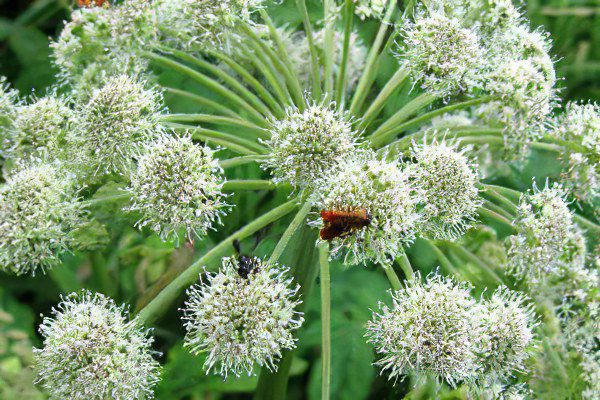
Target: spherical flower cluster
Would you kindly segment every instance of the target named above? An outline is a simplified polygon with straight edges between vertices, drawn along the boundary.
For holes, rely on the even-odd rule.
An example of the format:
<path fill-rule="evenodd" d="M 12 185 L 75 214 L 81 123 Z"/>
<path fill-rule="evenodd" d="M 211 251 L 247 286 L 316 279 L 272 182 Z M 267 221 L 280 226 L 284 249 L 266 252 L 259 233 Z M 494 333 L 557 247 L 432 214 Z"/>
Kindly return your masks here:
<path fill-rule="evenodd" d="M 139 50 L 147 50 L 147 46 L 156 40 L 155 16 L 153 14 L 150 2 L 143 0 L 129 0 L 120 4 L 100 7 L 81 8 L 72 13 L 70 22 L 66 24 L 57 41 L 51 44 L 54 60 L 60 72 L 58 77 L 71 86 L 72 90 L 79 95 L 87 97 L 90 87 L 98 86 L 111 76 L 122 74 L 135 75 L 147 69 L 147 62 L 139 56 Z"/>
<path fill-rule="evenodd" d="M 425 283 L 421 283 L 418 274 L 416 279 L 392 294 L 392 306 L 380 305 L 380 310 L 367 325 L 368 341 L 374 345 L 376 352 L 382 357 L 375 363 L 385 371 L 389 371 L 389 378 L 394 380 L 407 375 L 415 375 L 419 378 L 423 378 L 423 374 L 429 375 L 454 387 L 462 381 L 472 381 L 478 369 L 477 358 L 473 351 L 480 336 L 480 329 L 472 315 L 476 313 L 477 305 L 466 285 L 456 283 L 451 279 L 437 275 L 429 276 Z"/>
<path fill-rule="evenodd" d="M 499 287 L 489 299 L 482 301 L 480 315 L 481 335 L 479 339 L 479 347 L 478 352 L 483 368 L 484 381 L 490 382 L 502 382 L 507 380 L 516 372 L 523 372 L 526 368 L 525 363 L 534 350 L 533 329 L 537 324 L 533 313 L 532 306 L 526 304 L 526 298 L 520 293 L 511 291 L 505 287 Z"/>
<path fill-rule="evenodd" d="M 22 167 L 7 179 L 7 183 L 0 188 L 0 269 L 19 275 L 49 269 L 60 263 L 60 256 L 74 247 L 76 243 L 72 231 L 80 225 L 83 217 L 82 206 L 76 196 L 71 180 L 65 177 L 63 173 L 53 166 L 48 164 L 37 163 L 27 167 Z"/>
<path fill-rule="evenodd" d="M 474 24 L 481 24 L 481 29 L 483 34 L 490 34 L 500 30 L 509 29 L 517 24 L 521 18 L 520 13 L 511 0 L 476 0 L 469 2 L 468 10 Z"/>
<path fill-rule="evenodd" d="M 6 78 L 0 75 L 0 156 L 2 156 L 10 146 L 10 137 L 12 130 L 14 120 L 17 114 L 17 106 L 19 102 L 19 96 L 17 90 L 10 89 L 9 85 L 5 83 Z"/>
<path fill-rule="evenodd" d="M 484 49 L 480 45 L 477 33 L 473 30 L 463 27 L 460 20 L 456 18 L 451 18 L 439 12 L 428 13 L 418 10 L 414 22 L 406 21 L 402 29 L 404 44 L 402 51 L 399 55 L 415 80 L 421 83 L 422 87 L 431 93 L 445 97 L 462 92 L 466 92 L 480 85 L 479 81 L 480 69 L 483 62 Z"/>
<path fill-rule="evenodd" d="M 359 16 L 362 21 L 368 18 L 382 19 L 383 17 L 387 2 L 386 0 L 353 0 L 355 7 L 354 11 L 357 16 Z"/>
<path fill-rule="evenodd" d="M 17 115 L 14 121 L 14 128 L 11 140 L 12 144 L 10 151 L 12 157 L 21 158 L 33 155 L 46 158 L 55 156 L 60 150 L 60 145 L 75 119 L 75 115 L 68 102 L 65 98 L 53 95 L 49 95 L 38 99 L 31 104 L 21 106 L 17 108 Z"/>
<path fill-rule="evenodd" d="M 153 397 L 152 388 L 159 379 L 159 363 L 153 359 L 151 347 L 153 341 L 137 320 L 128 321 L 123 307 L 116 306 L 114 301 L 100 294 L 84 291 L 79 294 L 73 293 L 67 296 L 63 300 L 53 311 L 53 317 L 45 317 L 39 328 L 40 333 L 43 337 L 43 348 L 34 350 L 35 356 L 34 363 L 38 381 L 46 390 L 52 399 L 60 400 L 65 399 L 83 400 L 108 398 L 121 400 L 138 399 L 148 399 Z"/>
<path fill-rule="evenodd" d="M 186 239 L 192 240 L 193 236 L 203 236 L 224 213 L 225 204 L 221 190 L 224 180 L 220 166 L 213 156 L 213 151 L 208 147 L 194 144 L 189 136 L 179 138 L 165 135 L 149 145 L 138 159 L 137 169 L 132 175 L 129 190 L 132 204 L 127 210 L 141 213 L 141 218 L 137 225 L 141 227 L 148 226 L 164 239 L 178 239 L 180 233 L 184 232 Z"/>
<path fill-rule="evenodd" d="M 584 236 L 573 220 L 573 216 L 564 198 L 566 193 L 562 187 L 556 185 L 527 195 L 522 198 L 518 208 L 518 214 L 515 226 L 520 227 L 520 232 L 508 238 L 508 255 L 507 266 L 510 273 L 523 280 L 534 289 L 542 289 L 543 283 L 549 279 L 560 278 L 568 269 L 580 268 L 585 264 L 586 248 Z"/>
<path fill-rule="evenodd" d="M 317 179 L 323 176 L 342 159 L 351 154 L 356 147 L 356 133 L 352 130 L 352 125 L 345 115 L 335 110 L 334 106 L 309 105 L 303 112 L 293 108 L 288 109 L 286 118 L 272 122 L 270 130 L 271 138 L 265 142 L 270 150 L 269 159 L 265 162 L 265 166 L 271 168 L 275 181 L 289 183 L 293 186 L 303 188 L 312 187 Z"/>
<path fill-rule="evenodd" d="M 165 41 L 185 50 L 195 50 L 209 48 L 222 44 L 223 35 L 235 26 L 236 20 L 239 18 L 248 20 L 252 10 L 262 5 L 264 0 L 193 0 L 189 1 L 169 0 L 160 0 L 155 3 L 155 7 L 158 20 L 158 28 Z"/>
<path fill-rule="evenodd" d="M 302 31 L 290 31 L 279 27 L 278 31 L 292 64 L 300 80 L 304 87 L 310 87 L 310 82 L 312 70 L 310 50 L 306 34 Z M 346 66 L 346 80 L 347 88 L 350 92 L 355 87 L 364 69 L 366 60 L 367 50 L 360 39 L 357 33 L 351 31 L 349 44 L 348 59 Z M 337 78 L 342 60 L 342 45 L 344 38 L 343 32 L 334 31 L 334 41 L 335 45 L 334 52 L 333 73 Z M 314 44 L 319 51 L 324 51 L 325 41 L 325 29 L 320 29 L 313 33 Z"/>
<path fill-rule="evenodd" d="M 235 258 L 224 258 L 219 272 L 213 275 L 207 274 L 208 281 L 192 287 L 188 290 L 189 300 L 185 303 L 184 318 L 186 330 L 185 345 L 194 354 L 208 352 L 204 366 L 207 372 L 213 369 L 219 374 L 225 377 L 230 373 L 239 376 L 244 373 L 251 374 L 255 364 L 274 370 L 283 350 L 295 348 L 293 332 L 299 328 L 303 322 L 302 313 L 295 311 L 300 301 L 296 299 L 298 287 L 292 287 L 292 280 L 287 277 L 288 269 L 275 265 L 271 265 L 258 258 L 240 260 Z"/>
<path fill-rule="evenodd" d="M 421 232 L 425 235 L 437 239 L 455 239 L 471 226 L 476 219 L 477 211 L 482 202 L 477 188 L 478 178 L 476 170 L 464 153 L 468 148 L 457 150 L 456 145 L 452 145 L 444 141 L 440 143 L 434 142 L 430 144 L 414 145 L 411 151 L 411 156 L 416 162 L 407 166 L 407 171 L 415 187 L 419 189 L 422 197 L 423 222 L 419 224 Z"/>
<path fill-rule="evenodd" d="M 388 264 L 404 251 L 403 246 L 411 243 L 414 239 L 419 218 L 416 208 L 418 197 L 409 182 L 409 175 L 400 169 L 399 163 L 380 160 L 373 152 L 364 150 L 347 158 L 319 181 L 313 205 L 320 210 L 335 211 L 357 211 L 364 210 L 369 217 L 369 225 L 348 235 L 333 239 L 331 249 L 333 255 L 344 253 L 344 261 L 349 264 L 358 264 L 370 261 Z M 314 224 L 322 228 L 324 223 L 319 219 Z"/>
<path fill-rule="evenodd" d="M 585 201 L 595 206 L 600 206 L 600 106 L 593 103 L 583 104 L 571 102 L 565 106 L 565 113 L 557 118 L 552 134 L 557 138 L 571 143 L 565 150 L 562 156 L 567 165 L 567 170 L 564 175 L 564 183 L 578 199 Z"/>
<path fill-rule="evenodd" d="M 158 125 L 162 102 L 162 97 L 155 89 L 146 89 L 146 82 L 124 75 L 120 75 L 108 79 L 104 85 L 93 90 L 87 103 L 78 109 L 78 123 L 70 138 L 75 147 L 74 151 L 79 151 L 83 162 L 89 166 L 96 173 L 103 173 L 120 172 L 127 167 L 133 154 L 145 144 L 160 134 L 160 129 Z"/>

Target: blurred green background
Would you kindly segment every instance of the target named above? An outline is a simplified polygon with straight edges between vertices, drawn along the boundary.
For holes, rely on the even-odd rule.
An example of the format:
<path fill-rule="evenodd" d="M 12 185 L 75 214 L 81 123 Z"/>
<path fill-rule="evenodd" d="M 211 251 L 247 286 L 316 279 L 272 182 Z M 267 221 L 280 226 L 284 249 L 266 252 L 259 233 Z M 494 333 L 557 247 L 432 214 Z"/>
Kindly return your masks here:
<path fill-rule="evenodd" d="M 68 256 L 64 265 L 45 275 L 25 278 L 0 277 L 0 399 L 44 399 L 32 383 L 33 376 L 29 367 L 32 358 L 31 347 L 40 345 L 35 329 L 41 319 L 39 313 L 47 314 L 62 294 L 84 287 L 102 292 L 134 307 L 148 287 L 176 274 L 194 258 L 243 224 L 286 200 L 286 192 L 237 193 L 229 202 L 238 205 L 226 218 L 224 226 L 192 249 L 185 247 L 174 249 L 172 245 L 130 229 L 133 220 L 112 220 L 117 203 L 94 211 L 111 233 L 105 249 Z M 377 302 L 384 298 L 388 285 L 383 275 L 373 269 L 355 268 L 343 271 L 339 264 L 332 266 L 332 292 L 333 371 L 332 391 L 337 399 L 368 399 L 399 398 L 406 389 L 406 384 L 393 385 L 372 368 L 373 351 L 363 338 L 364 326 Z M 550 32 L 553 40 L 562 97 L 566 100 L 600 100 L 600 3 L 596 0 L 533 0 L 521 6 L 528 13 L 533 25 Z M 0 0 L 0 72 L 21 94 L 42 93 L 55 82 L 49 47 L 50 38 L 58 34 L 75 0 Z M 158 399 L 246 399 L 256 384 L 256 377 L 224 381 L 218 377 L 206 376 L 201 372 L 204 359 L 192 356 L 180 346 L 183 335 L 178 313 L 172 312 L 161 321 L 155 331 L 158 349 L 163 352 L 161 361 L 165 367 L 156 394 Z M 306 307 L 306 324 L 300 335 L 299 349 L 294 360 L 289 394 L 291 399 L 320 398 L 320 349 L 319 298 L 314 291 Z M 289 221 L 285 220 L 275 224 L 257 238 L 250 238 L 242 244 L 244 252 L 263 255 L 270 252 Z M 277 9 L 275 19 L 292 23 L 298 19 L 293 0 L 286 0 Z M 428 259 L 417 243 L 411 250 L 410 257 L 419 257 L 419 265 L 424 273 L 435 267 L 435 259 Z M 263 174 L 256 166 L 242 166 L 233 171 L 237 179 L 254 178 Z M 288 266 L 300 262 L 290 258 L 290 254 L 305 254 L 291 246 L 283 260 Z M 530 186 L 531 176 L 521 176 L 524 188 Z M 551 161 L 544 165 L 538 161 L 537 170 L 551 168 Z M 489 240 L 488 233 L 480 232 L 482 240 Z M 450 393 L 445 398 L 462 398 Z M 309 241 L 297 239 L 299 246 Z"/>

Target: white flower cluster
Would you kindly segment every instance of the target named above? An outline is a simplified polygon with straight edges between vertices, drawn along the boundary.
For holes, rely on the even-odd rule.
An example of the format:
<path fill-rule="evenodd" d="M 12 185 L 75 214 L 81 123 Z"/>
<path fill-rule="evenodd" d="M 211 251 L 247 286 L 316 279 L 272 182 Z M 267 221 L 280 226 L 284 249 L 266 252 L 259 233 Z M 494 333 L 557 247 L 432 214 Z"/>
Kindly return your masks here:
<path fill-rule="evenodd" d="M 170 0 L 157 0 L 155 4 L 158 24 L 158 28 L 166 43 L 170 43 L 180 48 L 190 50 L 201 50 L 207 47 L 211 48 L 222 44 L 223 36 L 234 27 L 238 17 L 249 21 L 251 12 L 261 6 L 264 0 L 192 0 L 188 1 Z"/>
<path fill-rule="evenodd" d="M 127 0 L 121 4 L 99 7 L 80 8 L 72 13 L 70 22 L 66 24 L 58 39 L 51 44 L 55 63 L 60 72 L 59 76 L 78 96 L 87 97 L 89 90 L 101 84 L 108 78 L 115 75 L 124 74 L 136 75 L 146 70 L 147 62 L 138 54 L 142 50 L 147 50 L 148 45 L 156 41 L 155 16 L 150 2 L 143 0 Z"/>
<path fill-rule="evenodd" d="M 474 385 L 485 381 L 487 386 L 497 382 L 502 382 L 512 374 L 525 368 L 524 362 L 528 357 L 533 344 L 533 328 L 535 323 L 530 307 L 524 304 L 521 296 L 502 288 L 495 292 L 490 299 L 477 303 L 472 297 L 468 286 L 436 274 L 428 276 L 425 283 L 421 283 L 418 274 L 416 280 L 408 282 L 404 288 L 392 293 L 392 306 L 380 305 L 380 310 L 367 325 L 367 335 L 369 342 L 373 344 L 380 358 L 376 363 L 382 370 L 389 372 L 389 378 L 395 380 L 409 376 L 422 380 L 429 376 L 455 387 L 461 383 Z"/>
<path fill-rule="evenodd" d="M 435 141 L 430 144 L 424 143 L 420 145 L 415 144 L 411 151 L 411 157 L 416 162 L 408 165 L 407 170 L 411 180 L 421 195 L 423 219 L 419 224 L 422 233 L 435 239 L 455 239 L 463 234 L 475 221 L 478 209 L 482 202 L 477 188 L 478 180 L 476 169 L 464 153 L 470 150 L 468 146 L 459 151 L 456 144 L 450 144 L 443 141 L 439 143 Z"/>
<path fill-rule="evenodd" d="M 76 237 L 72 232 L 82 224 L 84 213 L 76 195 L 73 183 L 62 171 L 52 165 L 33 161 L 31 165 L 18 167 L 0 188 L 0 269 L 18 275 L 43 271 L 59 264 L 61 255 L 73 249 L 76 244 Z"/>
<path fill-rule="evenodd" d="M 274 120 L 269 129 L 271 136 L 265 143 L 270 149 L 269 159 L 265 162 L 265 166 L 271 168 L 275 181 L 289 183 L 293 186 L 301 188 L 314 187 L 315 182 L 322 177 L 341 160 L 349 156 L 356 148 L 357 135 L 354 131 L 351 123 L 344 114 L 336 110 L 332 104 L 327 106 L 317 105 L 308 105 L 304 111 L 300 111 L 295 108 L 287 109 L 287 116 L 281 120 Z"/>
<path fill-rule="evenodd" d="M 20 102 L 18 92 L 15 90 L 10 88 L 6 82 L 6 78 L 0 75 L 0 156 L 6 156 L 5 154 L 11 143 L 10 138 L 14 121 L 17 113 L 17 107 Z"/>
<path fill-rule="evenodd" d="M 251 375 L 255 364 L 275 371 L 283 350 L 296 348 L 293 332 L 299 328 L 303 322 L 302 313 L 294 310 L 301 302 L 296 299 L 298 287 L 292 287 L 292 280 L 288 277 L 288 269 L 277 265 L 271 265 L 261 259 L 246 257 L 242 259 L 232 258 L 224 258 L 219 272 L 213 275 L 207 274 L 207 282 L 192 286 L 188 291 L 189 298 L 185 305 L 184 318 L 186 330 L 185 345 L 194 354 L 206 352 L 207 356 L 204 366 L 207 372 L 212 370 L 225 377 L 230 373 L 239 376 L 244 373 Z"/>
<path fill-rule="evenodd" d="M 354 11 L 356 15 L 360 17 L 361 20 L 365 20 L 367 18 L 382 19 L 386 8 L 387 0 L 353 0 L 355 7 Z"/>
<path fill-rule="evenodd" d="M 369 217 L 369 225 L 351 234 L 334 238 L 331 247 L 332 254 L 342 253 L 347 264 L 359 264 L 371 261 L 387 264 L 393 261 L 395 257 L 403 252 L 403 247 L 411 243 L 415 237 L 419 215 L 416 209 L 418 198 L 409 181 L 409 174 L 402 170 L 398 162 L 379 159 L 371 150 L 360 150 L 331 170 L 318 183 L 318 189 L 315 193 L 314 205 L 320 210 L 333 211 L 364 211 Z M 320 218 L 314 224 L 322 228 L 324 223 Z"/>
<path fill-rule="evenodd" d="M 62 302 L 53 310 L 53 317 L 45 317 L 39 328 L 40 333 L 43 337 L 43 348 L 33 350 L 35 354 L 34 366 L 38 382 L 46 389 L 52 400 L 74 399 L 72 400 L 107 399 L 125 400 L 153 398 L 152 387 L 158 382 L 160 370 L 158 362 L 153 359 L 151 347 L 153 341 L 136 319 L 128 321 L 123 307 L 116 306 L 114 301 L 100 294 L 83 291 L 81 294 L 73 293 L 63 298 Z"/>
<path fill-rule="evenodd" d="M 518 215 L 514 225 L 520 228 L 520 232 L 508 238 L 508 254 L 507 267 L 509 272 L 531 286 L 532 290 L 542 290 L 545 283 L 549 280 L 561 278 L 569 269 L 583 268 L 585 262 L 586 252 L 585 238 L 580 230 L 573 220 L 573 215 L 566 202 L 564 189 L 557 184 L 540 191 L 536 189 L 533 193 L 523 196 L 518 208 Z"/>
<path fill-rule="evenodd" d="M 201 237 L 219 220 L 226 206 L 221 190 L 224 180 L 220 166 L 213 156 L 213 151 L 209 147 L 194 144 L 189 136 L 180 137 L 163 136 L 156 141 L 148 145 L 138 159 L 137 168 L 131 177 L 131 185 L 129 189 L 132 204 L 127 210 L 141 213 L 141 218 L 137 225 L 141 227 L 148 226 L 164 239 L 179 239 L 179 234 L 185 232 L 185 239 L 192 240 L 194 235 Z"/>
<path fill-rule="evenodd" d="M 592 103 L 582 104 L 570 102 L 566 105 L 564 114 L 558 117 L 553 132 L 554 136 L 570 143 L 576 149 L 571 149 L 567 146 L 564 157 L 569 164 L 569 168 L 567 172 L 565 182 L 577 197 L 600 208 L 600 105 Z"/>
<path fill-rule="evenodd" d="M 125 75 L 118 75 L 108 79 L 101 87 L 93 89 L 87 103 L 80 105 L 77 111 L 78 116 L 76 125 L 69 138 L 74 152 L 79 153 L 81 163 L 90 168 L 93 174 L 107 174 L 117 172 L 123 172 L 129 165 L 133 156 L 141 147 L 160 135 L 159 116 L 162 109 L 162 96 L 156 89 L 147 89 L 145 81 Z"/>

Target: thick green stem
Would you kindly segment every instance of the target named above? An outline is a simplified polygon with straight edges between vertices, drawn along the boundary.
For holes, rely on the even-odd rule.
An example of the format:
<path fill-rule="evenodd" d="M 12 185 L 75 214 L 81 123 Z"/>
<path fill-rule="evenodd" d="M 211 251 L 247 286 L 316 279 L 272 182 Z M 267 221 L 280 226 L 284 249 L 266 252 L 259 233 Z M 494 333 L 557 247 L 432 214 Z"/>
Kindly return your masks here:
<path fill-rule="evenodd" d="M 271 181 L 267 180 L 228 180 L 223 185 L 223 190 L 226 191 L 249 190 L 272 190 L 276 188 L 276 184 Z"/>
<path fill-rule="evenodd" d="M 305 223 L 305 219 L 307 215 L 311 208 L 311 204 L 309 201 L 305 201 L 305 202 L 300 209 L 282 236 L 278 242 L 269 259 L 269 264 L 272 264 L 278 261 L 289 242 L 292 236 L 295 234 L 299 227 Z"/>
<path fill-rule="evenodd" d="M 346 82 L 347 66 L 349 55 L 350 40 L 352 32 L 354 2 L 351 0 L 345 0 L 344 13 L 344 36 L 341 61 L 337 78 L 336 87 L 336 95 L 335 99 L 340 109 L 344 108 L 346 92 Z"/>
<path fill-rule="evenodd" d="M 325 93 L 331 98 L 333 98 L 334 79 L 333 74 L 333 67 L 335 55 L 334 30 L 335 16 L 335 6 L 333 0 L 324 0 L 325 31 L 324 52 L 324 64 L 325 66 L 324 71 Z"/>
<path fill-rule="evenodd" d="M 315 99 L 319 99 L 321 96 L 321 86 L 319 68 L 320 68 L 317 50 L 314 41 L 314 36 L 306 4 L 306 0 L 296 0 L 297 7 L 301 15 L 305 32 L 309 46 L 311 58 L 311 74 L 313 94 Z"/>
<path fill-rule="evenodd" d="M 388 0 L 386 7 L 386 12 L 380 26 L 374 41 L 368 54 L 363 73 L 359 81 L 350 106 L 350 113 L 355 116 L 359 112 L 373 82 L 375 67 L 380 50 L 391 20 L 396 9 L 396 0 Z"/>
<path fill-rule="evenodd" d="M 501 278 L 497 274 L 490 265 L 489 265 L 463 246 L 452 242 L 442 242 L 441 244 L 448 247 L 452 249 L 456 252 L 458 256 L 472 263 L 480 269 L 487 277 L 489 279 L 497 284 L 502 284 L 503 282 Z"/>
<path fill-rule="evenodd" d="M 407 256 L 405 252 L 402 252 L 402 253 L 396 260 L 400 266 L 405 276 L 406 280 L 411 280 L 414 278 L 414 274 L 410 261 Z"/>
<path fill-rule="evenodd" d="M 492 220 L 494 220 L 503 224 L 506 225 L 512 229 L 514 229 L 514 227 L 511 221 L 505 217 L 494 211 L 482 206 L 482 207 L 479 208 L 478 212 L 480 216 L 484 216 Z"/>
<path fill-rule="evenodd" d="M 109 196 L 94 198 L 80 202 L 85 207 L 92 205 L 114 201 L 122 200 L 125 199 L 129 199 L 131 195 L 127 192 L 123 192 L 122 194 L 118 194 Z"/>
<path fill-rule="evenodd" d="M 367 110 L 359 124 L 359 129 L 363 130 L 367 128 L 379 114 L 384 107 L 385 103 L 389 98 L 405 81 L 409 75 L 408 70 L 404 68 L 399 68 L 393 76 L 389 80 Z"/>
<path fill-rule="evenodd" d="M 330 400 L 331 370 L 331 306 L 329 252 L 329 244 L 323 241 L 319 246 L 320 277 L 321 291 L 321 311 L 322 333 L 322 389 L 321 396 L 322 400 Z"/>
<path fill-rule="evenodd" d="M 169 87 L 165 87 L 164 89 L 166 93 L 167 93 L 190 100 L 199 105 L 210 109 L 223 115 L 229 116 L 231 117 L 241 119 L 240 115 L 235 112 L 229 108 L 222 105 L 221 104 L 198 95 L 182 90 L 174 88 Z"/>
<path fill-rule="evenodd" d="M 205 266 L 213 265 L 217 264 L 220 258 L 233 251 L 233 241 L 242 239 L 251 235 L 268 225 L 293 211 L 297 206 L 297 200 L 293 199 L 281 205 L 251 222 L 221 242 L 210 250 L 205 255 L 195 262 L 155 295 L 152 300 L 141 309 L 138 316 L 143 323 L 150 324 L 160 317 L 164 313 L 168 311 L 170 306 L 183 291 L 197 280 L 200 273 Z"/>
<path fill-rule="evenodd" d="M 268 155 L 249 155 L 245 156 L 241 156 L 219 161 L 220 166 L 224 169 L 226 169 L 248 164 L 255 162 L 259 162 L 264 161 L 268 159 Z"/>
<path fill-rule="evenodd" d="M 383 268 L 390 283 L 390 285 L 394 291 L 397 291 L 401 289 L 402 285 L 400 280 L 394 270 L 392 265 L 388 264 L 382 264 L 382 268 Z"/>
<path fill-rule="evenodd" d="M 259 126 L 249 121 L 243 119 L 226 117 L 207 114 L 168 114 L 161 116 L 161 121 L 168 122 L 193 123 L 205 123 L 219 125 L 224 125 L 241 128 L 242 131 L 249 131 L 255 136 L 266 139 L 270 136 L 266 130 Z"/>
<path fill-rule="evenodd" d="M 436 255 L 441 267 L 448 273 L 458 277 L 462 274 L 456 269 L 452 263 L 446 256 L 437 246 L 432 240 L 425 239 L 425 241 L 430 247 Z"/>

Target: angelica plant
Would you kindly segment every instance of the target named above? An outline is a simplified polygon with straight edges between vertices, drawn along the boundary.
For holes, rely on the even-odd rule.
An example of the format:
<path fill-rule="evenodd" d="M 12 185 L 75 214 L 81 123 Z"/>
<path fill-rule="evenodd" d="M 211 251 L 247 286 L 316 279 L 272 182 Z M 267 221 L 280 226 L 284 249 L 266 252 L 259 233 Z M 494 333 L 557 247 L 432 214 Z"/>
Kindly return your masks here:
<path fill-rule="evenodd" d="M 0 188 L 0 269 L 11 275 L 41 275 L 51 288 L 90 287 L 137 305 L 132 319 L 108 297 L 90 292 L 68 298 L 40 327 L 43 344 L 34 354 L 39 387 L 54 398 L 152 398 L 155 386 L 157 397 L 197 396 L 231 390 L 254 391 L 258 400 L 294 397 L 348 398 L 391 397 L 543 398 L 549 390 L 566 398 L 597 397 L 598 349 L 597 331 L 598 223 L 598 106 L 592 103 L 569 104 L 560 112 L 550 37 L 531 25 L 510 0 L 441 0 L 402 3 L 393 0 L 295 1 L 295 13 L 283 12 L 280 3 L 254 0 L 122 1 L 77 9 L 51 46 L 60 86 L 38 97 L 23 98 L 0 81 L 0 147 L 5 181 Z M 165 352 L 163 383 L 159 383 L 157 348 Z M 85 245 L 101 233 L 107 237 L 103 250 Z M 141 325 L 158 327 L 155 345 Z M 380 280 L 387 278 L 391 291 L 387 294 Z M 541 190 L 531 181 L 548 183 Z M 385 378 L 373 385 L 377 372 Z"/>

